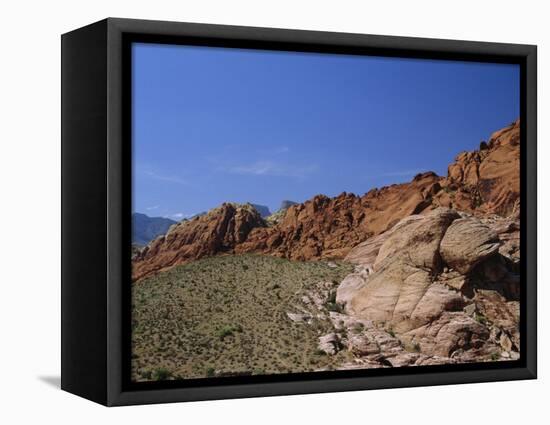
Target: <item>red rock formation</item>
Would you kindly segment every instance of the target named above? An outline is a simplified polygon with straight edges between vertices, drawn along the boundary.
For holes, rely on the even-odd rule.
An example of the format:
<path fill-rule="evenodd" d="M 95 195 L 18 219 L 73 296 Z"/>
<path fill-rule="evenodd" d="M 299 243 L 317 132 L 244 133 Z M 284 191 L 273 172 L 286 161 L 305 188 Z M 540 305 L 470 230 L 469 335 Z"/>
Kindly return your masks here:
<path fill-rule="evenodd" d="M 166 235 L 160 236 L 153 241 L 138 254 L 133 259 L 132 275 L 133 281 L 180 264 L 184 264 L 195 259 L 233 251 L 234 247 L 244 242 L 252 229 L 261 227 L 266 225 L 258 212 L 250 205 L 237 205 L 225 203 L 206 214 L 187 221 L 183 221 L 171 227 Z"/>
<path fill-rule="evenodd" d="M 344 193 L 334 198 L 318 195 L 304 203 L 290 206 L 285 213 L 271 228 L 251 206 L 239 206 L 225 204 L 194 220 L 182 222 L 175 226 L 163 237 L 158 238 L 136 256 L 133 262 L 133 279 L 139 279 L 162 270 L 203 257 L 223 253 L 261 253 L 296 260 L 308 260 L 324 258 L 344 258 L 354 246 L 391 228 L 400 220 L 413 214 L 423 214 L 442 206 L 479 215 L 494 213 L 503 216 L 519 212 L 519 120 L 510 126 L 494 133 L 487 143 L 482 143 L 478 151 L 461 153 L 449 167 L 447 177 L 441 177 L 432 172 L 419 174 L 410 182 L 371 190 L 363 196 Z"/>
<path fill-rule="evenodd" d="M 332 199 L 322 195 L 318 195 L 305 203 L 292 206 L 287 211 L 283 219 L 275 227 L 256 229 L 251 232 L 246 242 L 236 247 L 235 251 L 239 253 L 250 252 L 258 252 L 298 260 L 304 260 L 324 258 L 343 258 L 351 248 L 371 236 L 380 233 L 393 226 L 397 221 L 406 216 L 423 211 L 430 205 L 425 195 L 441 178 L 433 173 L 426 173 L 416 176 L 411 183 L 395 185 L 373 190 L 361 197 L 352 194 L 344 193 Z"/>
<path fill-rule="evenodd" d="M 441 186 L 446 189 L 434 196 L 434 203 L 464 211 L 483 213 L 493 213 L 503 216 L 507 216 L 519 208 L 519 194 L 520 125 L 518 120 L 511 125 L 492 134 L 488 143 L 482 143 L 479 150 L 471 152 L 464 152 L 458 155 L 453 163 L 448 168 L 448 176 Z"/>

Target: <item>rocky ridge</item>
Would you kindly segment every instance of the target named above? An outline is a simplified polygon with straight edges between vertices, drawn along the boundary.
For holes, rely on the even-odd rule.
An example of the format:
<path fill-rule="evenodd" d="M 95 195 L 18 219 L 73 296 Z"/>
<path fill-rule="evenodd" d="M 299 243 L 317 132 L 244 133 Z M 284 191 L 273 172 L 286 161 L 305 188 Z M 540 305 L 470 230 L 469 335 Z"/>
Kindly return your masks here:
<path fill-rule="evenodd" d="M 205 215 L 172 226 L 167 234 L 154 240 L 133 259 L 133 280 L 206 256 L 228 253 L 260 253 L 295 260 L 314 260 L 347 257 L 356 245 L 363 244 L 363 249 L 376 245 L 378 236 L 391 229 L 401 220 L 411 215 L 426 214 L 440 207 L 450 208 L 480 217 L 493 216 L 506 216 L 519 212 L 519 120 L 492 135 L 487 142 L 482 142 L 478 151 L 460 153 L 448 168 L 448 176 L 442 177 L 432 172 L 418 174 L 411 182 L 373 189 L 361 197 L 345 192 L 334 198 L 318 195 L 306 202 L 289 206 L 273 220 L 264 220 L 251 205 L 224 204 Z M 510 240 L 508 245 L 513 245 L 516 241 Z"/>
<path fill-rule="evenodd" d="M 265 222 L 258 211 L 250 204 L 241 205 L 229 203 L 225 203 L 205 214 L 186 221 L 182 221 L 170 227 L 167 233 L 158 237 L 143 249 L 133 258 L 132 277 L 136 280 L 193 260 L 214 255 L 233 252 L 234 248 L 245 241 L 252 229 L 266 226 Z"/>

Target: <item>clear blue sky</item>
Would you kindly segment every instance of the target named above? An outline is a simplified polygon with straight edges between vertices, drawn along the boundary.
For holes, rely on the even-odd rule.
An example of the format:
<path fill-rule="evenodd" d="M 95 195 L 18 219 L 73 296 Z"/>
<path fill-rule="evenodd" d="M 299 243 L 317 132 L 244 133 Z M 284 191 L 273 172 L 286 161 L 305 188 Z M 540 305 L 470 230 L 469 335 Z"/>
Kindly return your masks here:
<path fill-rule="evenodd" d="M 266 205 L 274 212 L 283 199 L 304 201 L 319 193 L 335 196 L 344 191 L 362 194 L 374 187 L 408 181 L 418 172 L 430 170 L 445 176 L 449 164 L 460 151 L 474 149 L 493 132 L 519 117 L 519 66 L 513 65 L 405 59 L 146 44 L 134 44 L 133 49 L 133 135 L 134 211 L 179 219 L 215 207 L 225 201 L 248 202 Z"/>

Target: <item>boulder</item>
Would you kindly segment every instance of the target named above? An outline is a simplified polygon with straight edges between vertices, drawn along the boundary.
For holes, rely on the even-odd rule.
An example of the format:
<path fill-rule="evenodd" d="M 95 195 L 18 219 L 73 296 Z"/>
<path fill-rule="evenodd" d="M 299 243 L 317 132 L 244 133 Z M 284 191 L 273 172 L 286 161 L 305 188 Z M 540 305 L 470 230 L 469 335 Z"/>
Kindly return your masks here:
<path fill-rule="evenodd" d="M 483 224 L 476 218 L 463 218 L 456 220 L 450 225 L 441 241 L 440 248 L 441 258 L 452 268 L 457 270 L 462 274 L 466 274 L 472 270 L 477 264 L 498 252 L 500 243 L 496 233 L 487 226 Z"/>
<path fill-rule="evenodd" d="M 330 333 L 319 337 L 318 348 L 323 351 L 327 354 L 332 355 L 336 354 L 339 351 L 341 346 L 339 336 L 335 333 Z"/>
<path fill-rule="evenodd" d="M 292 321 L 298 323 L 303 322 L 307 323 L 311 322 L 312 318 L 312 316 L 308 314 L 297 313 L 293 313 L 287 312 L 287 317 Z"/>
<path fill-rule="evenodd" d="M 336 294 L 336 302 L 344 305 L 351 301 L 354 296 L 358 290 L 364 286 L 366 282 L 364 275 L 358 273 L 354 273 L 346 276 L 342 282 L 338 286 Z"/>
<path fill-rule="evenodd" d="M 380 248 L 374 264 L 374 269 L 380 268 L 386 259 L 390 257 L 398 256 L 406 259 L 412 266 L 427 268 L 434 270 L 438 269 L 440 265 L 439 247 L 441 240 L 447 229 L 452 222 L 460 217 L 457 212 L 443 207 L 435 210 L 423 216 L 419 215 L 408 217 L 397 224 Z"/>
<path fill-rule="evenodd" d="M 420 326 L 431 320 L 443 311 L 450 308 L 461 308 L 462 300 L 460 295 L 439 284 L 433 284 L 433 273 L 439 269 L 441 262 L 438 249 L 441 240 L 448 226 L 460 216 L 456 212 L 445 208 L 439 208 L 425 215 L 408 217 L 396 225 L 382 245 L 374 264 L 374 273 L 362 282 L 359 277 L 353 277 L 351 282 L 344 279 L 339 298 L 347 301 L 346 310 L 364 319 L 387 323 L 400 332 L 409 330 L 416 326 Z"/>
<path fill-rule="evenodd" d="M 454 356 L 455 360 L 466 362 L 492 358 L 503 349 L 513 354 L 520 344 L 517 326 L 519 315 L 516 298 L 520 280 L 508 270 L 509 265 L 498 252 L 500 244 L 496 232 L 478 218 L 443 208 L 439 208 L 424 214 L 409 217 L 396 224 L 395 228 L 375 239 L 382 240 L 374 263 L 373 272 L 365 274 L 357 273 L 348 276 L 339 287 L 340 299 L 346 302 L 345 310 L 353 317 L 383 326 L 405 344 L 419 350 L 423 355 L 444 358 Z M 391 364 L 388 355 L 399 353 L 397 348 L 385 349 L 366 332 L 349 336 L 349 346 L 353 352 L 370 358 L 377 352 Z M 375 244 L 363 244 L 355 250 L 354 262 L 362 265 L 361 250 L 370 261 Z M 394 360 L 395 365 L 412 363 L 415 356 L 401 356 Z M 503 227 L 499 219 L 495 219 L 494 224 Z M 417 362 L 428 361 L 418 356 Z"/>
<path fill-rule="evenodd" d="M 487 328 L 462 312 L 444 312 L 437 320 L 428 323 L 423 326 L 411 330 L 402 336 L 407 339 L 413 342 L 419 346 L 421 352 L 444 357 L 450 357 L 454 351 L 461 349 L 480 348 L 485 344 L 489 337 L 489 332 Z"/>

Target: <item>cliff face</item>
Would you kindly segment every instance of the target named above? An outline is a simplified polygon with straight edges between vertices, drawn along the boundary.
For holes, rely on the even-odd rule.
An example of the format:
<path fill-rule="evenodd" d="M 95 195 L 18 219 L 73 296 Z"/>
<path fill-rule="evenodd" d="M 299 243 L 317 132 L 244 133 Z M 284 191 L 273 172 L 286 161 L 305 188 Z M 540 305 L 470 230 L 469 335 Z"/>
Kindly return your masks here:
<path fill-rule="evenodd" d="M 162 270 L 200 258 L 223 253 L 261 253 L 296 260 L 309 260 L 325 258 L 343 258 L 356 246 L 390 229 L 403 218 L 417 214 L 424 215 L 439 207 L 445 207 L 479 216 L 494 214 L 505 216 L 519 212 L 519 120 L 510 126 L 494 133 L 487 143 L 482 143 L 479 150 L 461 153 L 449 167 L 447 177 L 442 177 L 430 172 L 419 174 L 409 183 L 398 184 L 372 190 L 362 196 L 344 193 L 334 198 L 318 195 L 305 203 L 292 205 L 269 227 L 255 209 L 249 205 L 240 206 L 224 204 L 205 215 L 173 226 L 166 235 L 154 240 L 136 256 L 133 262 L 133 279 L 136 280 Z"/>
<path fill-rule="evenodd" d="M 479 150 L 472 152 L 464 152 L 457 156 L 456 160 L 448 168 L 448 176 L 446 180 L 446 186 L 456 194 L 454 201 L 454 207 L 461 210 L 472 211 L 479 213 L 493 213 L 503 216 L 507 216 L 519 208 L 520 178 L 519 174 L 520 160 L 520 125 L 519 120 L 510 126 L 493 133 L 487 143 L 482 143 Z M 440 198 L 439 202 L 443 203 L 448 201 Z"/>

